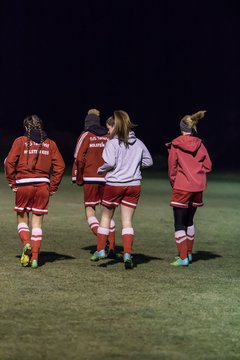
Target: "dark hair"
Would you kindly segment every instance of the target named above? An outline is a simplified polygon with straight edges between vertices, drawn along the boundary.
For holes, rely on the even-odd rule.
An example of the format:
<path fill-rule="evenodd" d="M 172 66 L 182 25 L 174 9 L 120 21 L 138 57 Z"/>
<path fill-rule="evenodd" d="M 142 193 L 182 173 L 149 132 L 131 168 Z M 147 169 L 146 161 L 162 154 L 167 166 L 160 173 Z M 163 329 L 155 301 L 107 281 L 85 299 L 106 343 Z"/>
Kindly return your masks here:
<path fill-rule="evenodd" d="M 31 170 L 31 171 L 35 169 L 37 161 L 38 161 L 39 154 L 42 147 L 43 139 L 44 138 L 43 131 L 43 123 L 41 119 L 36 115 L 32 115 L 26 117 L 23 122 L 23 125 L 26 129 L 28 141 L 27 139 L 27 165 L 29 159 L 30 141 L 31 131 L 34 130 L 39 130 L 40 134 L 40 143 L 37 152 L 36 156 L 33 160 L 30 168 L 28 169 Z"/>

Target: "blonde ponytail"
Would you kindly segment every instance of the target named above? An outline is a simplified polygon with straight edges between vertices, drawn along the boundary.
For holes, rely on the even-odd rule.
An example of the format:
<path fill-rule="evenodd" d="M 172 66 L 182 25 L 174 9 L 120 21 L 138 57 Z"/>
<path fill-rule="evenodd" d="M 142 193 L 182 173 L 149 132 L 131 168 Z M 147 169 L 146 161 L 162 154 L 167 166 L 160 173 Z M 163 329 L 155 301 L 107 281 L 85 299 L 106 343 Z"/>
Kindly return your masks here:
<path fill-rule="evenodd" d="M 180 125 L 181 131 L 193 133 L 197 133 L 197 127 L 198 121 L 204 117 L 206 112 L 206 110 L 202 110 L 204 111 L 199 111 L 191 115 L 187 115 L 183 117 L 180 123 Z"/>
<path fill-rule="evenodd" d="M 133 124 L 130 119 L 128 114 L 125 111 L 119 110 L 116 111 L 114 111 L 114 117 L 113 115 L 114 123 L 114 127 L 113 132 L 111 137 L 117 136 L 119 140 L 120 144 L 122 141 L 127 147 L 128 145 L 128 137 L 130 130 L 138 125 Z"/>

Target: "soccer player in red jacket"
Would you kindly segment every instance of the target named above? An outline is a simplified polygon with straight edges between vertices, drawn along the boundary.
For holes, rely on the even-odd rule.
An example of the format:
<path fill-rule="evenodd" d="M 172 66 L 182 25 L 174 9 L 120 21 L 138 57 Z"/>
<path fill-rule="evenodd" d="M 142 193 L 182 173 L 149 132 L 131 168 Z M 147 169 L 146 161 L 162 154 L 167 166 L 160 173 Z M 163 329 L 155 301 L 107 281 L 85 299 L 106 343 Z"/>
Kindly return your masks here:
<path fill-rule="evenodd" d="M 48 212 L 49 196 L 52 196 L 57 190 L 62 178 L 65 167 L 64 161 L 55 142 L 47 137 L 47 135 L 43 130 L 43 124 L 41 119 L 36 114 L 25 118 L 23 124 L 26 131 L 24 135 L 19 137 L 14 141 L 10 151 L 5 161 L 5 174 L 12 191 L 16 194 L 14 210 L 17 212 L 18 234 L 22 242 L 23 248 L 21 259 L 21 264 L 25 267 L 29 265 L 33 268 L 38 268 L 38 255 L 41 247 L 43 218 Z M 29 226 L 29 213 L 32 212 L 31 225 L 31 233 Z"/>
<path fill-rule="evenodd" d="M 181 135 L 166 145 L 167 145 L 169 153 L 168 162 L 168 172 L 170 183 L 173 189 L 172 191 L 171 204 L 173 208 L 175 231 L 175 239 L 179 254 L 171 265 L 178 266 L 188 266 L 192 259 L 192 254 L 195 232 L 193 220 L 197 207 L 203 206 L 203 192 L 206 188 L 206 174 L 210 172 L 212 167 L 211 161 L 208 153 L 200 138 L 196 137 L 197 131 L 197 122 L 204 117 L 206 111 L 200 111 L 192 115 L 186 115 L 180 122 Z"/>
<path fill-rule="evenodd" d="M 78 186 L 83 186 L 85 211 L 88 224 L 94 235 L 97 235 L 99 224 L 96 213 L 96 207 L 101 203 L 105 182 L 105 173 L 101 174 L 101 175 L 97 173 L 97 169 L 103 164 L 102 153 L 106 143 L 108 140 L 108 129 L 100 125 L 100 112 L 96 109 L 90 109 L 85 117 L 84 130 L 79 137 L 75 149 L 74 158 L 75 158 L 72 170 L 72 183 L 76 182 Z M 114 251 L 115 243 L 115 223 L 112 218 L 110 229 L 110 233 L 108 238 L 109 248 L 108 257 L 115 257 Z"/>

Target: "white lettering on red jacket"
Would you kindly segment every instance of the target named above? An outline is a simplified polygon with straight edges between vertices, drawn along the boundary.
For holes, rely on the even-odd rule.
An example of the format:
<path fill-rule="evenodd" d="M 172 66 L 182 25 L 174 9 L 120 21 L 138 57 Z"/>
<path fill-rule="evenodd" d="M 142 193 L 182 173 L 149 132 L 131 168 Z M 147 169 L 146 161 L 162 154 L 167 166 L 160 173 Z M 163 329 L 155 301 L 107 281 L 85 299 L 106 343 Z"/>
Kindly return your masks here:
<path fill-rule="evenodd" d="M 10 151 L 5 161 L 5 173 L 10 186 L 21 185 L 25 185 L 33 183 L 50 183 L 50 191 L 56 191 L 61 181 L 65 168 L 65 164 L 63 159 L 55 142 L 48 138 L 43 142 L 42 147 L 39 153 L 38 159 L 34 170 L 32 170 L 31 165 L 36 156 L 40 144 L 30 141 L 29 151 L 28 152 L 27 136 L 23 136 L 18 138 L 14 141 Z"/>
<path fill-rule="evenodd" d="M 72 181 L 76 181 L 79 185 L 83 182 L 100 182 L 105 183 L 104 174 L 97 174 L 97 168 L 103 164 L 102 153 L 106 143 L 108 140 L 108 136 L 98 136 L 88 131 L 81 133 L 78 139 L 75 149 L 74 155 L 75 159 L 72 170 Z"/>

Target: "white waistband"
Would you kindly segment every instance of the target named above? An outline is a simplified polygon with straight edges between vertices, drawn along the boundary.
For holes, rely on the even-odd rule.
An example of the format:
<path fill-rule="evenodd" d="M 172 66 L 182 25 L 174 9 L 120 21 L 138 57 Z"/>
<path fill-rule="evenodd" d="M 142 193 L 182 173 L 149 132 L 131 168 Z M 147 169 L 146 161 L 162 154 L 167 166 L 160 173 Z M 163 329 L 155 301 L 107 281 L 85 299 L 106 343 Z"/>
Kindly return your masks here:
<path fill-rule="evenodd" d="M 48 178 L 42 177 L 38 177 L 34 178 L 28 178 L 18 179 L 16 180 L 16 184 L 20 184 L 33 183 L 38 183 L 42 182 L 46 183 L 50 183 L 50 180 Z"/>

